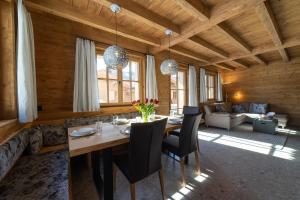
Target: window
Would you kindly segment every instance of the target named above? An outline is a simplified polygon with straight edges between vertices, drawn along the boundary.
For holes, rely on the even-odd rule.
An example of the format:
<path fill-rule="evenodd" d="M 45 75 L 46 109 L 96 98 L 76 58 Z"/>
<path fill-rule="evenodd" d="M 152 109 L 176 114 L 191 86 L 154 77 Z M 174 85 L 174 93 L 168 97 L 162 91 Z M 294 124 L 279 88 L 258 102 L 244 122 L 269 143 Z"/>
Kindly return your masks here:
<path fill-rule="evenodd" d="M 206 74 L 205 78 L 206 80 L 206 91 L 207 99 L 210 100 L 214 100 L 215 98 L 215 75 L 210 74 Z"/>
<path fill-rule="evenodd" d="M 183 108 L 185 104 L 186 100 L 186 94 L 185 90 L 186 86 L 186 72 L 184 71 L 179 71 L 175 74 L 171 75 L 171 92 L 170 90 L 171 96 L 171 112 L 174 112 L 178 114 L 182 114 Z"/>
<path fill-rule="evenodd" d="M 97 57 L 97 69 L 98 81 L 99 95 L 100 103 L 106 105 L 130 104 L 134 100 L 140 99 L 140 67 L 139 69 L 140 63 L 136 60 L 130 59 L 128 64 L 123 70 L 121 66 L 117 70 L 107 69 L 102 55 L 98 54 Z"/>

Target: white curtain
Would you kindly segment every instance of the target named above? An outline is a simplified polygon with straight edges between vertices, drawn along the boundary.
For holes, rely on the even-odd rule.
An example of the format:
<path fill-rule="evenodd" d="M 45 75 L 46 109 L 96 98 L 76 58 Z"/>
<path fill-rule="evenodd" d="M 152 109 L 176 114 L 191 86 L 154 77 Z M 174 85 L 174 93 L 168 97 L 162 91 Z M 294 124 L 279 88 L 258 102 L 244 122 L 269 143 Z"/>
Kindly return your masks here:
<path fill-rule="evenodd" d="M 158 95 L 157 86 L 156 78 L 155 65 L 155 61 L 154 56 L 148 55 L 147 56 L 147 60 L 146 77 L 146 98 L 151 99 L 158 99 Z"/>
<path fill-rule="evenodd" d="M 93 41 L 77 38 L 76 43 L 75 71 L 74 84 L 74 88 L 73 111 L 75 112 L 79 112 L 98 111 L 100 107 L 98 87 L 97 73 L 96 52 L 95 45 Z"/>
<path fill-rule="evenodd" d="M 31 122 L 37 118 L 37 102 L 36 81 L 35 58 L 34 41 L 33 28 L 30 14 L 22 4 L 22 0 L 18 0 L 17 13 L 18 11 L 18 20 L 17 43 L 17 83 L 18 105 L 18 109 L 19 121 L 22 123 Z"/>
<path fill-rule="evenodd" d="M 223 101 L 222 88 L 222 80 L 221 75 L 219 72 L 217 75 L 217 100 L 219 101 Z"/>
<path fill-rule="evenodd" d="M 189 106 L 198 106 L 197 96 L 197 92 L 196 75 L 196 71 L 194 66 L 190 65 L 189 66 Z"/>
<path fill-rule="evenodd" d="M 205 76 L 206 74 L 205 69 L 201 68 L 200 71 L 200 103 L 203 103 L 207 101 L 206 90 L 206 83 Z"/>

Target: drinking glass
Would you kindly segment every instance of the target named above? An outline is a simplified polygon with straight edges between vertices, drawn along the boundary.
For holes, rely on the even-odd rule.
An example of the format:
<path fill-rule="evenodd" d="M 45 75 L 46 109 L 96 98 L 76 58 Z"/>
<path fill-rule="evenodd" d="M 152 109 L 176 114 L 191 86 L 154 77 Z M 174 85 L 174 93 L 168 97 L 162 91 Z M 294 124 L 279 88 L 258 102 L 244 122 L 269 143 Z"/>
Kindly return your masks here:
<path fill-rule="evenodd" d="M 136 122 L 141 122 L 141 117 L 139 116 L 136 117 Z"/>
<path fill-rule="evenodd" d="M 113 125 L 115 125 L 117 124 L 118 116 L 117 115 L 113 115 L 113 123 L 112 121 Z"/>
<path fill-rule="evenodd" d="M 102 131 L 103 123 L 102 121 L 98 121 L 97 123 L 96 121 L 96 130 L 99 135 Z"/>

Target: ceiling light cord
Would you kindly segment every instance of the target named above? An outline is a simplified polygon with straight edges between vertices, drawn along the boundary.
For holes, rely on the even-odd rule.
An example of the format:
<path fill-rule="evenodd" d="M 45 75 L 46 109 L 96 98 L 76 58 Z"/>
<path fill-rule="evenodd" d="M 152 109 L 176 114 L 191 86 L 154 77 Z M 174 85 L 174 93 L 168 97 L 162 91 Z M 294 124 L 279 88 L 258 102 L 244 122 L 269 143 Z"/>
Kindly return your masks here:
<path fill-rule="evenodd" d="M 171 58 L 170 47 L 170 39 L 171 35 L 167 36 L 169 37 L 169 60 Z"/>
<path fill-rule="evenodd" d="M 117 12 L 113 13 L 115 14 L 115 27 L 116 31 L 115 36 L 115 42 L 117 46 L 117 41 L 118 43 L 117 38 L 117 32 L 118 34 L 117 29 Z"/>

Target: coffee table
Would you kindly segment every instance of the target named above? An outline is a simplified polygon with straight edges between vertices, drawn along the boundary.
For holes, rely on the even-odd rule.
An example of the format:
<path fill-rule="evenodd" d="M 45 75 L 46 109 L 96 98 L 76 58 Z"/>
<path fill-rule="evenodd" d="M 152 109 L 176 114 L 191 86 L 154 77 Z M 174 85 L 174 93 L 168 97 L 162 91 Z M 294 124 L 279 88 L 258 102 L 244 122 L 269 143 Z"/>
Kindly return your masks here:
<path fill-rule="evenodd" d="M 275 134 L 275 132 L 278 122 L 279 121 L 275 119 L 263 118 L 258 118 L 253 121 L 253 131 L 265 133 L 271 134 Z"/>

